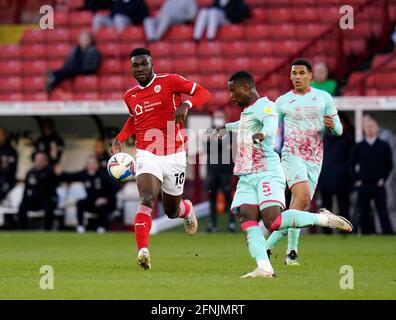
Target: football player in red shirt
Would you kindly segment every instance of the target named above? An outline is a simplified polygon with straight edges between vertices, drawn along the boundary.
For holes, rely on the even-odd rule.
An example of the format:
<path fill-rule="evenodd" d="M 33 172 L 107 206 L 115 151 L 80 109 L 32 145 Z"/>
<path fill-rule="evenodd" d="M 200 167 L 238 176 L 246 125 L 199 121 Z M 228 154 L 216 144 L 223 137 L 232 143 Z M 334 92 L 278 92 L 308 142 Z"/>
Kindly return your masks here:
<path fill-rule="evenodd" d="M 136 165 L 137 185 L 139 193 L 140 201 L 135 218 L 134 226 L 138 252 L 137 262 L 144 269 L 151 269 L 150 255 L 148 249 L 148 240 L 152 222 L 151 215 L 152 209 L 159 194 L 162 190 L 162 200 L 165 213 L 170 219 L 183 218 L 186 232 L 190 235 L 196 234 L 198 224 L 191 201 L 182 199 L 186 168 L 186 150 L 187 140 L 184 130 L 184 122 L 190 108 L 202 105 L 212 98 L 209 91 L 198 84 L 188 80 L 177 74 L 155 74 L 150 51 L 144 48 L 136 48 L 130 54 L 132 70 L 132 74 L 139 84 L 126 91 L 124 98 L 130 115 L 123 129 L 117 136 L 112 145 L 112 154 L 121 152 L 121 143 L 136 133 Z M 182 101 L 181 94 L 192 96 L 188 100 Z"/>

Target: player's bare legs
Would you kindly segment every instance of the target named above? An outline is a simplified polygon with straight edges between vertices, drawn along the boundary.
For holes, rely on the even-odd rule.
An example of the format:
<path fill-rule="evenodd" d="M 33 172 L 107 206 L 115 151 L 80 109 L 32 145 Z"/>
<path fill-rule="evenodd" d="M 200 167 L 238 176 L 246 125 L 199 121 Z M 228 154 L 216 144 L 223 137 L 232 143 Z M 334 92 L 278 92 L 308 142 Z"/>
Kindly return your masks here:
<path fill-rule="evenodd" d="M 287 254 L 286 258 L 285 263 L 289 265 L 298 265 L 297 257 L 298 247 L 298 242 L 301 230 L 296 228 L 290 228 L 287 232 L 284 230 L 272 233 L 268 240 L 268 246 L 270 250 L 275 246 L 286 236 L 288 236 L 288 245 Z M 294 184 L 291 189 L 292 197 L 290 205 L 290 209 L 293 209 L 301 211 L 305 211 L 309 209 L 310 201 L 311 201 L 310 194 L 310 189 L 309 182 L 305 181 Z"/>
<path fill-rule="evenodd" d="M 184 218 L 184 226 L 187 234 L 192 235 L 196 233 L 198 228 L 198 223 L 195 214 L 193 206 L 191 201 L 182 199 L 182 195 L 176 196 L 170 195 L 163 192 L 162 197 L 163 205 L 165 213 L 170 219 L 179 218 Z"/>
<path fill-rule="evenodd" d="M 155 202 L 161 189 L 161 181 L 152 174 L 144 173 L 137 176 L 137 185 L 139 193 L 139 198 L 140 200 L 138 209 L 135 217 L 134 226 L 136 241 L 138 249 L 138 254 L 137 263 L 144 269 L 151 269 L 151 263 L 148 248 L 148 243 L 149 235 L 152 223 L 151 213 Z"/>
<path fill-rule="evenodd" d="M 258 206 L 252 205 L 242 205 L 239 209 L 239 216 L 242 229 L 246 235 L 247 243 L 249 252 L 252 258 L 256 260 L 257 268 L 253 271 L 244 275 L 240 278 L 259 277 L 267 277 L 271 278 L 276 276 L 268 257 L 266 250 L 266 241 L 259 227 L 258 220 Z"/>

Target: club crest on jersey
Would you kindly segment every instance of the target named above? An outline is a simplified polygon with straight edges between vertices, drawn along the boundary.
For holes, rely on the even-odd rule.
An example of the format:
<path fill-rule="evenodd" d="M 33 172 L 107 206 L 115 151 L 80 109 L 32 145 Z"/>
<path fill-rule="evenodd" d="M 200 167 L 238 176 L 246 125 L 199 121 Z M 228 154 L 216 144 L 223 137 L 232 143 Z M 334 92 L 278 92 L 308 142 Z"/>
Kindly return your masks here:
<path fill-rule="evenodd" d="M 161 90 L 161 85 L 156 85 L 154 88 L 155 93 L 159 93 Z"/>
<path fill-rule="evenodd" d="M 265 114 L 271 114 L 273 110 L 272 107 L 268 106 L 264 108 L 263 111 Z"/>

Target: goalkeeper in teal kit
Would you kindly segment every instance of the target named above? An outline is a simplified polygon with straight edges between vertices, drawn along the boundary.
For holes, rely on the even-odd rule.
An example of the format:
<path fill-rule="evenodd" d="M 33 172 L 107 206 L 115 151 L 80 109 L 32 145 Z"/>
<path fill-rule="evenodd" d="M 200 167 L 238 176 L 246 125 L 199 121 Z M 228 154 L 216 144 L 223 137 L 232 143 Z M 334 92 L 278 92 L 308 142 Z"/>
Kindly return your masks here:
<path fill-rule="evenodd" d="M 281 162 L 285 173 L 288 186 L 292 193 L 290 209 L 307 210 L 315 192 L 322 165 L 323 155 L 323 139 L 326 128 L 332 134 L 338 136 L 342 134 L 342 127 L 332 97 L 327 92 L 309 87 L 312 76 L 312 68 L 309 62 L 303 59 L 298 59 L 292 63 L 290 76 L 294 89 L 275 100 L 280 117 L 284 122 L 285 136 Z M 301 230 L 292 228 L 291 229 L 272 233 L 267 242 L 269 251 L 288 234 L 288 246 L 285 263 L 289 265 L 297 265 L 298 241 Z"/>
<path fill-rule="evenodd" d="M 284 230 L 290 227 L 301 228 L 315 225 L 340 229 L 349 232 L 353 230 L 350 222 L 341 217 L 337 216 L 326 210 L 318 214 L 310 213 L 292 209 L 284 211 L 285 205 L 285 198 L 284 194 L 286 182 L 278 154 L 273 150 L 278 126 L 278 116 L 276 105 L 266 97 L 260 98 L 255 87 L 252 75 L 244 70 L 232 75 L 229 80 L 228 87 L 232 101 L 244 109 L 241 113 L 239 122 L 225 124 L 225 130 L 217 130 L 218 135 L 222 136 L 227 131 L 236 131 L 238 135 L 238 149 L 235 161 L 234 174 L 239 177 L 237 188 L 232 205 L 232 209 L 239 217 L 242 229 L 246 234 L 249 253 L 256 261 L 257 267 L 254 271 L 247 274 L 241 278 L 256 277 L 275 277 L 275 273 L 268 258 L 266 241 L 259 227 L 259 219 L 263 220 L 265 226 L 271 231 Z"/>

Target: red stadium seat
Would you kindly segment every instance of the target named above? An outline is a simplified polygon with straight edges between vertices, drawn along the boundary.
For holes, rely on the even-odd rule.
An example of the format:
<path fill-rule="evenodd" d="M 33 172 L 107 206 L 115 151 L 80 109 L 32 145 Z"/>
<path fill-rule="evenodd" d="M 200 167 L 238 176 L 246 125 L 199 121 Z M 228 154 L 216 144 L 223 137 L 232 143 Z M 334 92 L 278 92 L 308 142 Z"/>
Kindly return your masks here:
<path fill-rule="evenodd" d="M 119 40 L 119 34 L 114 27 L 104 27 L 104 28 L 100 28 L 100 30 L 94 34 L 95 41 L 99 44 L 106 43 L 118 42 Z"/>
<path fill-rule="evenodd" d="M 84 6 L 84 0 L 69 0 L 69 1 L 68 5 L 69 9 L 73 10 L 78 9 Z"/>
<path fill-rule="evenodd" d="M 172 63 L 172 66 L 175 71 L 175 73 L 179 73 L 183 75 L 185 73 L 194 73 L 198 71 L 198 59 L 194 58 L 186 58 L 184 59 L 174 59 Z"/>
<path fill-rule="evenodd" d="M 98 87 L 98 77 L 96 76 L 91 76 L 93 75 L 89 76 L 77 76 L 74 81 L 74 85 L 73 87 L 74 91 L 84 91 L 91 90 L 96 91 Z"/>
<path fill-rule="evenodd" d="M 263 74 L 270 71 L 279 64 L 281 63 L 282 59 L 269 57 L 265 57 L 261 58 L 257 58 L 251 59 L 250 64 L 251 62 L 250 68 L 256 72 L 259 73 Z"/>
<path fill-rule="evenodd" d="M 66 57 L 70 55 L 72 47 L 71 45 L 62 43 L 58 43 L 60 44 L 53 44 L 47 45 L 47 59 L 55 60 L 66 59 Z"/>
<path fill-rule="evenodd" d="M 365 51 L 366 47 L 366 41 L 364 40 L 362 40 L 358 39 L 360 40 L 355 40 L 345 41 L 344 44 L 344 48 L 345 52 L 347 55 L 352 54 L 357 55 Z"/>
<path fill-rule="evenodd" d="M 125 43 L 127 43 L 131 45 L 132 48 L 133 46 L 133 42 L 140 41 L 145 41 L 145 36 L 144 31 L 142 27 L 134 26 L 127 26 L 123 31 L 121 36 L 121 40 Z"/>
<path fill-rule="evenodd" d="M 20 61 L 18 60 L 9 60 L 8 62 L 4 62 L 0 61 L 0 77 L 11 76 L 19 76 L 22 70 L 22 65 Z"/>
<path fill-rule="evenodd" d="M 251 40 L 259 40 L 268 39 L 270 36 L 270 29 L 268 25 L 264 24 L 257 24 L 255 25 L 249 25 L 245 27 L 245 38 Z"/>
<path fill-rule="evenodd" d="M 14 92 L 2 93 L 0 90 L 0 101 L 22 101 L 23 99 L 23 97 L 22 93 L 18 92 Z"/>
<path fill-rule="evenodd" d="M 282 39 L 286 39 L 291 40 L 296 37 L 295 36 L 295 28 L 293 24 L 284 24 L 280 25 L 271 25 L 267 27 L 269 27 L 269 31 L 271 35 L 272 39 L 277 40 Z"/>
<path fill-rule="evenodd" d="M 65 91 L 59 88 L 56 88 L 51 94 L 50 99 L 48 100 L 55 101 L 69 101 L 73 100 L 73 93 L 68 91 Z"/>
<path fill-rule="evenodd" d="M 224 42 L 222 52 L 223 50 L 223 55 L 226 57 L 237 57 L 246 56 L 248 52 L 248 50 L 245 42 L 239 41 L 236 41 L 232 42 Z"/>
<path fill-rule="evenodd" d="M 62 42 L 67 43 L 71 41 L 71 34 L 69 29 L 63 28 L 65 29 L 58 28 L 56 29 L 50 30 L 46 30 L 45 33 L 46 38 L 47 42 L 51 43 L 55 42 L 60 43 Z"/>
<path fill-rule="evenodd" d="M 71 12 L 70 15 L 70 22 L 71 26 L 76 27 L 83 27 L 90 28 L 91 26 L 91 22 L 93 17 L 93 13 L 90 11 L 77 11 L 75 12 Z"/>
<path fill-rule="evenodd" d="M 109 76 L 105 75 L 107 76 L 101 76 L 99 80 L 99 89 L 101 92 L 110 91 L 120 91 L 124 90 L 123 80 L 123 76 Z"/>
<path fill-rule="evenodd" d="M 322 34 L 328 27 L 328 25 L 323 25 L 315 23 L 308 23 L 304 24 L 304 27 L 295 27 L 295 34 L 296 38 L 301 39 L 311 39 L 316 37 Z"/>
<path fill-rule="evenodd" d="M 27 92 L 23 94 L 23 100 L 26 101 L 44 101 L 48 100 L 48 96 L 47 93 L 43 92 Z"/>
<path fill-rule="evenodd" d="M 172 41 L 187 41 L 192 40 L 193 32 L 193 26 L 191 25 L 176 25 L 171 28 L 171 29 L 169 33 L 165 36 L 165 39 Z"/>
<path fill-rule="evenodd" d="M 201 56 L 209 56 L 214 57 L 218 56 L 222 54 L 222 43 L 218 41 L 200 41 L 198 45 L 198 55 Z"/>
<path fill-rule="evenodd" d="M 197 2 L 199 7 L 205 7 L 205 6 L 207 7 L 212 5 L 213 1 L 211 0 L 198 0 Z"/>
<path fill-rule="evenodd" d="M 102 100 L 123 100 L 123 93 L 121 92 L 100 92 L 99 95 L 99 99 Z"/>
<path fill-rule="evenodd" d="M 291 20 L 291 13 L 290 9 L 287 9 L 283 7 L 279 7 L 281 8 L 273 8 L 267 9 L 267 23 L 289 23 Z"/>
<path fill-rule="evenodd" d="M 212 93 L 212 98 L 210 102 L 209 101 L 210 105 L 220 106 L 225 104 L 229 102 L 230 101 L 229 92 L 226 90 L 216 90 L 210 93 Z"/>
<path fill-rule="evenodd" d="M 377 69 L 377 68 L 385 66 L 392 57 L 392 54 L 380 54 L 375 56 L 372 62 L 372 64 L 371 68 L 373 69 Z"/>
<path fill-rule="evenodd" d="M 47 51 L 47 50 L 46 46 L 42 45 L 22 45 L 22 47 L 21 49 L 23 53 L 22 56 L 23 59 L 41 59 L 45 58 Z"/>
<path fill-rule="evenodd" d="M 151 52 L 152 56 L 156 58 L 169 57 L 171 53 L 171 46 L 169 42 L 163 41 L 159 41 L 161 42 L 156 42 L 152 43 L 149 45 L 149 49 Z"/>
<path fill-rule="evenodd" d="M 384 72 L 385 70 L 388 71 L 396 71 L 396 56 L 394 56 L 394 58 L 388 62 L 384 68 L 383 67 Z"/>
<path fill-rule="evenodd" d="M 103 44 L 98 44 L 97 47 L 98 51 L 106 58 L 107 57 L 120 57 L 121 52 L 121 48 L 119 44 L 117 43 L 101 43 Z"/>
<path fill-rule="evenodd" d="M 162 59 L 157 59 L 155 62 L 154 67 L 154 71 L 157 73 L 169 73 L 173 72 L 173 61 L 175 60 L 169 59 L 164 58 Z"/>
<path fill-rule="evenodd" d="M 122 65 L 120 60 L 118 59 L 105 59 L 101 62 L 100 71 L 99 69 L 100 74 L 113 74 L 120 75 L 122 72 Z"/>
<path fill-rule="evenodd" d="M 395 76 L 393 73 L 376 73 L 368 78 L 368 82 L 367 83 L 370 87 L 372 84 L 370 80 L 372 79 L 373 81 L 373 85 L 374 85 L 378 88 L 384 88 L 395 87 L 396 83 Z"/>
<path fill-rule="evenodd" d="M 273 42 L 273 53 L 274 55 L 283 56 L 289 56 L 294 53 L 298 52 L 305 44 L 305 42 L 288 40 L 289 41 L 279 41 Z"/>
<path fill-rule="evenodd" d="M 99 98 L 99 94 L 96 92 L 88 91 L 90 92 L 79 92 L 74 94 L 73 99 L 74 100 L 78 101 L 79 100 L 98 100 Z"/>
<path fill-rule="evenodd" d="M 22 36 L 21 42 L 25 44 L 40 44 L 44 42 L 45 40 L 45 34 L 47 31 L 48 30 L 36 29 L 25 29 Z"/>
<path fill-rule="evenodd" d="M 45 60 L 37 60 L 33 61 L 24 61 L 22 65 L 22 73 L 25 75 L 23 76 L 36 75 L 42 75 L 46 72 L 47 68 L 47 61 Z"/>
<path fill-rule="evenodd" d="M 317 17 L 318 15 L 318 20 L 322 22 L 323 23 L 334 23 L 339 20 L 340 16 L 339 7 L 337 6 L 331 6 L 333 7 L 328 7 L 318 8 Z"/>
<path fill-rule="evenodd" d="M 224 67 L 225 71 L 231 73 L 242 70 L 249 70 L 250 68 L 250 62 L 249 58 L 241 57 L 239 58 L 234 58 L 224 59 Z"/>
<path fill-rule="evenodd" d="M 199 69 L 200 73 L 207 73 L 224 72 L 224 60 L 221 58 L 211 57 L 213 58 L 200 58 L 199 63 Z"/>
<path fill-rule="evenodd" d="M 200 77 L 200 84 L 201 84 L 206 88 L 210 90 L 214 90 L 218 89 L 223 90 L 228 87 L 227 86 L 228 78 L 229 78 L 226 74 L 220 73 L 221 74 L 204 75 Z"/>
<path fill-rule="evenodd" d="M 17 45 L 0 45 L 0 59 L 8 61 L 10 59 L 19 59 L 21 55 L 21 46 Z"/>
<path fill-rule="evenodd" d="M 243 25 L 237 25 L 239 24 L 234 25 L 230 24 L 232 25 L 225 25 L 221 27 L 220 28 L 218 32 L 218 38 L 222 40 L 239 40 L 244 38 L 245 30 Z"/>
<path fill-rule="evenodd" d="M 272 42 L 267 40 L 264 40 L 260 41 L 254 41 L 246 42 L 248 53 L 251 57 L 255 57 L 270 56 L 272 55 Z"/>
<path fill-rule="evenodd" d="M 22 82 L 20 77 L 9 77 L 7 78 L 0 78 L 0 91 L 6 92 L 13 91 L 20 91 L 22 87 Z"/>
<path fill-rule="evenodd" d="M 65 60 L 63 59 L 57 59 L 55 60 L 49 60 L 47 61 L 47 65 L 48 69 L 52 70 L 56 70 L 62 68 L 65 62 Z"/>
<path fill-rule="evenodd" d="M 73 79 L 67 79 L 58 84 L 57 88 L 62 89 L 64 91 L 66 91 L 71 92 L 73 87 Z"/>
<path fill-rule="evenodd" d="M 42 74 L 41 76 L 25 77 L 22 78 L 22 87 L 24 92 L 28 92 L 35 91 L 35 92 L 39 91 L 44 92 L 45 90 L 45 78 Z"/>
<path fill-rule="evenodd" d="M 268 21 L 268 14 L 267 9 L 261 8 L 256 8 L 252 10 L 252 12 L 251 16 L 248 20 L 248 23 L 254 24 L 261 23 L 267 23 Z"/>
<path fill-rule="evenodd" d="M 295 7 L 291 9 L 291 16 L 293 20 L 297 23 L 304 23 L 304 24 L 308 22 L 317 22 L 317 11 L 314 5 L 311 7 L 304 7 L 306 8 L 300 7 Z"/>
<path fill-rule="evenodd" d="M 190 41 L 185 41 L 187 42 L 173 43 L 171 45 L 171 52 L 173 56 L 177 57 L 181 56 L 186 57 L 193 57 L 196 55 L 197 47 L 196 49 L 196 44 Z"/>
<path fill-rule="evenodd" d="M 123 79 L 123 90 L 125 91 L 130 88 L 134 87 L 139 84 L 138 83 L 132 76 L 130 76 L 128 77 L 124 76 Z M 120 99 L 124 98 L 123 97 L 122 94 L 119 98 Z"/>
<path fill-rule="evenodd" d="M 59 11 L 55 11 L 54 14 L 54 25 L 55 29 L 61 28 L 69 26 L 69 13 L 67 12 Z"/>

